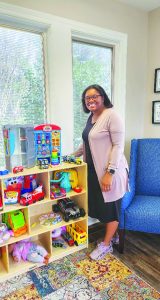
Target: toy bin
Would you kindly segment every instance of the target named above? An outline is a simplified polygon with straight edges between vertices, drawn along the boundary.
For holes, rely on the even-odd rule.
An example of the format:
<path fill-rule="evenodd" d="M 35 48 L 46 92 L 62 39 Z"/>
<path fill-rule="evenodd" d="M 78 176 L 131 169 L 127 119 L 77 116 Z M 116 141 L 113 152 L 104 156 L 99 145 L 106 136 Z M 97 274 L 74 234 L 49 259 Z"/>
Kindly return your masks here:
<path fill-rule="evenodd" d="M 6 168 L 11 171 L 12 171 L 13 168 L 17 166 L 21 166 L 29 168 L 33 167 L 35 164 L 35 155 L 34 134 L 34 130 L 33 126 L 27 125 L 26 126 L 20 125 L 4 125 L 3 128 L 4 146 L 5 154 Z"/>

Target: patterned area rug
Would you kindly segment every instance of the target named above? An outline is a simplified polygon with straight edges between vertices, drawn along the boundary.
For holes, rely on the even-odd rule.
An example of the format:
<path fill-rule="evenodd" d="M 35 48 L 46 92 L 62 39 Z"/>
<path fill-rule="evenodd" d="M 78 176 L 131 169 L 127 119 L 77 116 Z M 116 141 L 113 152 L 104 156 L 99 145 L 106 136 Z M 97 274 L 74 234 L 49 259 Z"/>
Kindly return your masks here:
<path fill-rule="evenodd" d="M 30 300 L 36 299 L 53 300 L 100 300 L 112 300 L 147 300 L 160 299 L 160 294 L 140 278 L 135 275 L 131 270 L 118 260 L 114 256 L 110 254 L 105 257 L 105 259 L 98 261 L 92 261 L 88 255 L 94 246 L 94 244 L 90 244 L 89 248 L 68 256 L 60 260 L 51 263 L 47 266 L 38 267 L 34 270 L 13 278 L 10 280 L 6 281 L 0 285 L 0 299 L 11 300 L 17 300 L 21 299 Z"/>

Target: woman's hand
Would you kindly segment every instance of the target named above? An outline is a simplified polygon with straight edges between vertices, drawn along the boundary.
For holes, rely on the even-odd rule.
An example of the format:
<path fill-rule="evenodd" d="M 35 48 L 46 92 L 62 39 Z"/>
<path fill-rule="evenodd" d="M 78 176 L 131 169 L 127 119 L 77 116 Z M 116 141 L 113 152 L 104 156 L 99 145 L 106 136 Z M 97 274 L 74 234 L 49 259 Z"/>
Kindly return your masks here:
<path fill-rule="evenodd" d="M 103 192 L 107 192 L 111 190 L 112 183 L 113 179 L 113 175 L 107 172 L 106 172 L 102 178 L 100 183 L 102 191 Z"/>

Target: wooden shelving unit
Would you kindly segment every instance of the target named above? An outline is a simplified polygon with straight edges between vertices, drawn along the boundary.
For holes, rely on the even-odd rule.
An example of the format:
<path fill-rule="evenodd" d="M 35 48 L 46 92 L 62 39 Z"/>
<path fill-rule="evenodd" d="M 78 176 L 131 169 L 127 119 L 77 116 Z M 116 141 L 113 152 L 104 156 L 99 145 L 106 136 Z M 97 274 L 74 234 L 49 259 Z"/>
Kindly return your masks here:
<path fill-rule="evenodd" d="M 34 263 L 21 261 L 20 263 L 15 263 L 10 255 L 8 251 L 8 245 L 27 238 L 31 238 L 31 240 L 44 246 L 50 255 L 50 259 L 49 262 L 59 259 L 65 256 L 80 250 L 88 247 L 88 238 L 86 243 L 78 246 L 68 246 L 64 249 L 65 248 L 54 248 L 52 245 L 52 236 L 51 234 L 53 230 L 62 226 L 71 224 L 76 222 L 84 228 L 88 236 L 88 216 L 87 193 L 87 165 L 83 163 L 79 165 L 73 164 L 63 163 L 57 166 L 51 167 L 47 169 L 41 170 L 37 167 L 29 169 L 24 169 L 24 171 L 16 174 L 10 173 L 6 175 L 0 177 L 0 187 L 2 198 L 3 208 L 0 212 L 0 216 L 7 212 L 15 210 L 24 209 L 25 213 L 25 218 L 27 225 L 27 232 L 24 234 L 17 237 L 10 237 L 10 239 L 5 242 L 0 244 L 1 255 L 0 258 L 0 282 L 1 282 L 14 276 L 30 270 L 35 268 L 41 265 L 41 264 Z M 72 190 L 65 196 L 68 197 L 75 201 L 75 203 L 85 210 L 86 214 L 85 216 L 74 220 L 69 220 L 69 222 L 65 222 L 62 217 L 62 221 L 56 224 L 49 226 L 41 225 L 39 222 L 39 216 L 43 214 L 52 212 L 52 205 L 58 203 L 56 202 L 65 197 L 54 200 L 50 198 L 50 181 L 53 177 L 53 172 L 59 170 L 63 170 L 65 169 L 76 169 L 78 174 L 78 182 L 82 189 L 81 193 L 77 193 Z M 37 174 L 38 181 L 43 183 L 45 193 L 45 197 L 44 199 L 28 206 L 23 206 L 19 204 L 5 205 L 4 200 L 4 181 L 7 179 L 20 176 L 32 175 Z"/>

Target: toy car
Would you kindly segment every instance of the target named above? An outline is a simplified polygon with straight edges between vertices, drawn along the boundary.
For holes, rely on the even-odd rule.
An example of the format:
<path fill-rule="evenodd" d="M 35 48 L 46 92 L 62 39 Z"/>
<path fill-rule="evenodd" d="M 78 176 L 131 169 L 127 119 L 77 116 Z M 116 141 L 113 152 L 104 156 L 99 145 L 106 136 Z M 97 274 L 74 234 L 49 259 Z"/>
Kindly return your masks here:
<path fill-rule="evenodd" d="M 66 242 L 67 242 L 69 246 L 74 246 L 74 240 L 73 239 L 68 232 L 64 231 L 62 231 L 61 235 Z"/>
<path fill-rule="evenodd" d="M 31 204 L 36 203 L 36 202 L 44 199 L 44 195 L 45 195 L 41 184 L 40 186 L 39 186 L 32 192 L 28 193 L 28 192 L 21 195 L 20 202 L 21 205 L 27 206 Z"/>
<path fill-rule="evenodd" d="M 62 212 L 65 222 L 67 222 L 71 219 L 76 219 L 80 217 L 84 217 L 85 215 L 85 210 L 83 208 L 79 208 L 75 203 L 74 201 L 68 198 L 64 198 L 64 199 L 59 200 L 57 204 L 53 205 L 52 208 L 54 212 Z"/>
<path fill-rule="evenodd" d="M 65 162 L 78 164 L 81 164 L 82 163 L 82 159 L 78 157 L 76 157 L 73 155 L 67 155 L 62 157 L 64 163 Z"/>
<path fill-rule="evenodd" d="M 48 169 L 49 167 L 48 160 L 46 159 L 39 159 L 38 162 L 39 168 L 42 169 Z"/>
<path fill-rule="evenodd" d="M 24 170 L 23 166 L 17 166 L 13 168 L 13 173 L 18 173 L 23 171 Z"/>
<path fill-rule="evenodd" d="M 64 244 L 64 240 L 60 239 L 54 240 L 53 238 L 52 242 L 52 246 L 56 248 L 58 247 L 65 248 L 66 248 L 66 245 Z"/>
<path fill-rule="evenodd" d="M 64 188 L 60 188 L 60 187 L 59 185 L 55 183 L 56 184 L 51 184 L 50 191 L 50 197 L 51 199 L 55 199 L 60 198 L 66 196 L 66 190 Z"/>
<path fill-rule="evenodd" d="M 8 174 L 10 172 L 6 169 L 0 169 L 0 175 L 3 175 L 1 176 Z"/>

